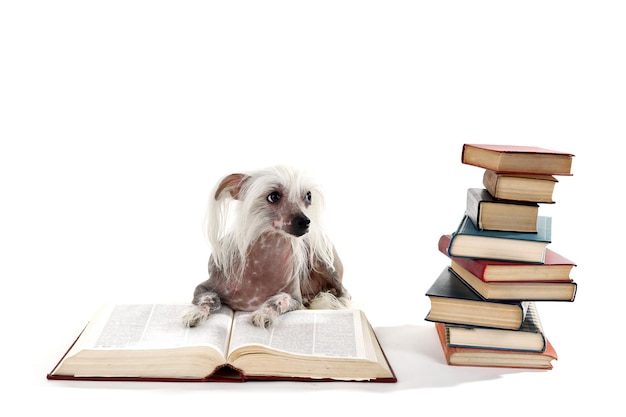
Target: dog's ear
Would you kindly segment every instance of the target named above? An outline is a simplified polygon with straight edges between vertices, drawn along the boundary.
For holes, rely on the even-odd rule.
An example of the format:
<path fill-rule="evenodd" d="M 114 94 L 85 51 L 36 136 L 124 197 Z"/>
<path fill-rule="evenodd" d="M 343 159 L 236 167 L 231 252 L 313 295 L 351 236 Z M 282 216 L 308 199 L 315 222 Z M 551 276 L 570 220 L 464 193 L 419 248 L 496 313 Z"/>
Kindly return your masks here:
<path fill-rule="evenodd" d="M 233 199 L 238 199 L 241 189 L 243 185 L 251 176 L 245 174 L 235 173 L 227 176 L 223 179 L 216 190 L 214 198 L 218 200 L 224 191 L 228 191 Z"/>

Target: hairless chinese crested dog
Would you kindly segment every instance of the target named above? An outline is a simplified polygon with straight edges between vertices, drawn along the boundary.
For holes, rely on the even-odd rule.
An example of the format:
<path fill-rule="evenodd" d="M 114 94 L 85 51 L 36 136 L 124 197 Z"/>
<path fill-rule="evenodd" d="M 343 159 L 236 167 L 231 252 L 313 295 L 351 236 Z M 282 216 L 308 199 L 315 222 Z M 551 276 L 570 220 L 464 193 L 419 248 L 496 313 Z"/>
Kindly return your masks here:
<path fill-rule="evenodd" d="M 349 305 L 350 296 L 342 284 L 343 265 L 322 224 L 323 198 L 321 188 L 303 172 L 286 166 L 278 166 L 251 172 L 230 174 L 219 181 L 209 202 L 206 220 L 206 233 L 212 250 L 208 265 L 209 278 L 195 287 L 191 308 L 182 319 L 190 328 L 198 325 L 224 304 L 235 310 L 251 311 L 253 324 L 262 327 L 270 327 L 279 315 L 302 308 L 343 308 Z"/>

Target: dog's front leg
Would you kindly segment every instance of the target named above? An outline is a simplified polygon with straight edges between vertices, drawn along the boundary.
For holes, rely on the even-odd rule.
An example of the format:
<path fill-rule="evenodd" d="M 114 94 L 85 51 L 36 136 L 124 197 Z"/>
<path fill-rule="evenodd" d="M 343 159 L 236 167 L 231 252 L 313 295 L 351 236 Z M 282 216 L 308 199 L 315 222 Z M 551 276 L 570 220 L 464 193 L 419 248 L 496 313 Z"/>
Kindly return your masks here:
<path fill-rule="evenodd" d="M 183 323 L 188 327 L 195 327 L 208 318 L 211 312 L 218 310 L 221 306 L 220 298 L 217 293 L 210 291 L 202 292 L 195 295 L 192 302 L 195 306 L 184 314 L 183 319 Z"/>
<path fill-rule="evenodd" d="M 272 325 L 274 321 L 278 316 L 287 312 L 299 309 L 302 307 L 302 301 L 297 299 L 286 293 L 282 292 L 271 297 L 263 303 L 260 308 L 253 312 L 252 317 L 252 322 L 257 326 L 266 328 Z"/>

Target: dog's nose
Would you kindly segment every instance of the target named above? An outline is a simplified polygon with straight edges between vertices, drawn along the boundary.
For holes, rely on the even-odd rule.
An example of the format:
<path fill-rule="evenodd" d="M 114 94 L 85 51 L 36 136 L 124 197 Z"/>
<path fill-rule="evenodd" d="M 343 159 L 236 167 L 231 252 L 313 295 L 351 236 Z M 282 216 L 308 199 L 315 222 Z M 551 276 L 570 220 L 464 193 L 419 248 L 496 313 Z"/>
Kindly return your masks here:
<path fill-rule="evenodd" d="M 310 220 L 307 216 L 303 215 L 297 215 L 293 220 L 293 227 L 292 234 L 297 235 L 295 236 L 300 236 L 308 232 L 309 224 L 310 226 Z"/>
<path fill-rule="evenodd" d="M 310 219 L 307 217 L 303 215 L 304 216 L 298 216 L 296 220 L 296 224 L 300 227 L 306 228 L 308 227 L 310 223 Z"/>

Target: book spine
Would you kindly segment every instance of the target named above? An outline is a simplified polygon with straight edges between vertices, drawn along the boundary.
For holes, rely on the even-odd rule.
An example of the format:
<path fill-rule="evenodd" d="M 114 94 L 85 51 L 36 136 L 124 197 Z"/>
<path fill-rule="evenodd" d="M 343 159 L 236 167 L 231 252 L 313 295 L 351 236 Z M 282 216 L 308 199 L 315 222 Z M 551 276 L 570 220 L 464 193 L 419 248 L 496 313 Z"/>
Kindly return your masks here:
<path fill-rule="evenodd" d="M 546 339 L 544 334 L 544 330 L 534 302 L 528 302 L 527 309 L 525 315 L 525 319 L 522 326 L 521 331 L 527 331 L 536 333 L 540 335 L 543 342 L 543 345 L 540 351 L 543 352 L 546 348 Z"/>
<path fill-rule="evenodd" d="M 476 263 L 474 258 L 454 258 L 454 261 L 467 270 L 482 281 L 486 282 L 484 275 L 486 266 L 477 262 Z"/>
<path fill-rule="evenodd" d="M 489 170 L 485 170 L 483 176 L 483 185 L 492 196 L 497 197 L 498 175 L 493 171 Z"/>
<path fill-rule="evenodd" d="M 485 281 L 484 275 L 486 270 L 486 265 L 482 263 L 478 262 L 472 258 L 455 258 L 453 259 L 463 267 L 482 280 Z M 451 239 L 451 235 L 441 235 L 438 244 L 438 250 L 449 258 L 452 259 L 448 252 L 448 247 L 450 243 Z"/>
<path fill-rule="evenodd" d="M 481 200 L 480 196 L 475 189 L 471 188 L 467 190 L 466 201 L 466 210 L 465 214 L 470 218 L 474 225 L 477 229 L 481 229 L 482 227 L 480 219 L 481 209 Z"/>

